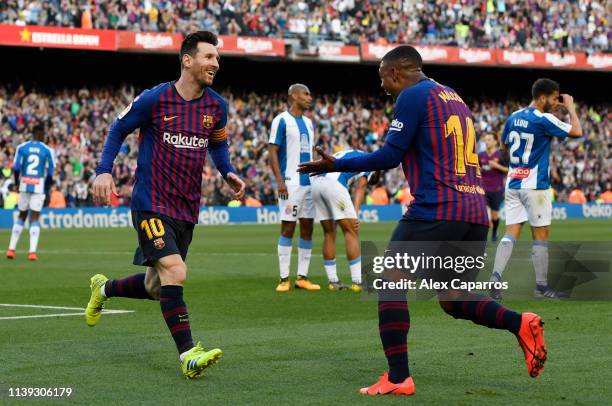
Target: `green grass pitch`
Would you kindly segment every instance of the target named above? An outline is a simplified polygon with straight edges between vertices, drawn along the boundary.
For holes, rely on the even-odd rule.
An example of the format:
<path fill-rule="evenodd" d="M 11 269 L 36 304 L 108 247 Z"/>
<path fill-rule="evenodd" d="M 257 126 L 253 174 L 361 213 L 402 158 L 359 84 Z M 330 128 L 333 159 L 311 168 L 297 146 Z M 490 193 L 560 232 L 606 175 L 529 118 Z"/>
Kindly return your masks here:
<path fill-rule="evenodd" d="M 529 379 L 520 349 L 513 335 L 447 317 L 435 302 L 411 302 L 411 327 L 409 335 L 410 365 L 418 393 L 412 398 L 366 399 L 357 393 L 358 388 L 374 382 L 387 367 L 378 339 L 376 304 L 352 293 L 326 291 L 277 294 L 274 289 L 278 276 L 276 249 L 278 226 L 213 226 L 197 228 L 187 261 L 189 268 L 185 293 L 195 340 L 201 340 L 205 347 L 221 347 L 225 357 L 199 380 L 187 381 L 181 375 L 176 350 L 156 302 L 112 298 L 107 307 L 112 310 L 130 310 L 134 313 L 104 315 L 96 328 L 87 327 L 82 316 L 0 320 L 0 404 L 25 402 L 6 397 L 6 387 L 74 387 L 72 401 L 81 404 L 342 404 L 354 403 L 387 404 L 414 402 L 421 404 L 602 404 L 610 402 L 612 374 L 610 369 L 612 304 L 608 302 L 571 302 L 537 301 L 505 303 L 518 311 L 536 311 L 544 317 L 550 358 L 541 377 Z M 0 258 L 0 303 L 84 307 L 89 297 L 88 278 L 97 272 L 116 278 L 141 271 L 131 263 L 136 236 L 132 229 L 99 229 L 95 230 L 42 230 L 39 250 L 40 261 L 30 264 L 24 256 L 28 233 L 24 231 L 15 262 Z M 553 223 L 552 240 L 610 240 L 610 221 L 567 221 Z M 388 240 L 394 223 L 362 224 L 362 239 Z M 325 278 L 320 254 L 321 232 L 317 229 L 310 271 L 312 280 L 324 284 Z M 72 310 L 32 309 L 0 307 L 0 317 L 68 313 Z M 338 268 L 341 278 L 349 279 L 343 244 L 338 245 Z M 1 244 L 8 244 L 9 230 L 0 231 Z M 297 255 L 292 258 L 292 277 L 296 271 Z"/>

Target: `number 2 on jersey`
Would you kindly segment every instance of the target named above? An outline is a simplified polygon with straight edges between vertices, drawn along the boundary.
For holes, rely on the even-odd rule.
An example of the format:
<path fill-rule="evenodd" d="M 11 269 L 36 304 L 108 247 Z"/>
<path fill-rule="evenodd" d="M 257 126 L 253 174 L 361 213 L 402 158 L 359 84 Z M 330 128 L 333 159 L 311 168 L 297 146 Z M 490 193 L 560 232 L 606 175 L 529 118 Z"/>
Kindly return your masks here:
<path fill-rule="evenodd" d="M 445 137 L 452 135 L 454 135 L 455 147 L 455 175 L 462 176 L 466 174 L 466 165 L 471 166 L 475 166 L 477 169 L 477 176 L 480 177 L 480 170 L 477 151 L 476 153 L 476 142 L 475 131 L 472 119 L 469 117 L 465 117 L 467 132 L 467 136 L 464 142 L 464 134 L 459 115 L 451 115 L 448 119 L 445 125 Z"/>
<path fill-rule="evenodd" d="M 40 159 L 38 155 L 29 155 L 27 160 L 26 175 L 31 176 L 36 176 L 38 173 L 38 168 L 40 161 Z"/>

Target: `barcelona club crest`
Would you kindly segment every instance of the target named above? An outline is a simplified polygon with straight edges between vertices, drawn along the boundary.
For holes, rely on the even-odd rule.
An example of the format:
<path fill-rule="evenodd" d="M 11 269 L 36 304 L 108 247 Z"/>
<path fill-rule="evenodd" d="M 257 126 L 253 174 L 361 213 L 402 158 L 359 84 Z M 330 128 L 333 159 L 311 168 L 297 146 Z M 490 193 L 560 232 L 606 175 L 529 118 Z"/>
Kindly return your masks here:
<path fill-rule="evenodd" d="M 154 247 L 158 250 L 160 250 L 164 248 L 165 247 L 165 243 L 162 238 L 157 238 L 157 239 L 153 241 Z"/>
<path fill-rule="evenodd" d="M 208 129 L 212 128 L 214 124 L 214 120 L 213 116 L 207 115 L 203 115 L 202 119 L 202 123 L 204 127 Z"/>

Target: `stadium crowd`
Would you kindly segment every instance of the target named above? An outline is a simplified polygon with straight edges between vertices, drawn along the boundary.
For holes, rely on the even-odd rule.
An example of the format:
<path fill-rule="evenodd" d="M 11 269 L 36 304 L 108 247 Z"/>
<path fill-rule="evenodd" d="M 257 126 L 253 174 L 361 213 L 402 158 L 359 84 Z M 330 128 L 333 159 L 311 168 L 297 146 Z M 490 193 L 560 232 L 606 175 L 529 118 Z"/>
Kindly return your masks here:
<path fill-rule="evenodd" d="M 55 150 L 57 163 L 50 204 L 70 207 L 92 205 L 90 189 L 107 129 L 117 115 L 136 95 L 135 89 L 130 87 L 113 88 L 67 89 L 48 94 L 19 87 L 10 91 L 0 86 L 0 194 L 5 203 L 12 192 L 12 159 L 17 145 L 29 138 L 31 128 L 37 121 L 45 124 L 47 131 L 47 142 Z M 242 202 L 229 202 L 231 194 L 216 170 L 207 163 L 203 179 L 202 205 L 264 205 L 276 203 L 274 178 L 267 162 L 267 140 L 270 124 L 275 114 L 287 108 L 286 94 L 261 94 L 233 92 L 228 89 L 223 93 L 229 104 L 228 132 L 230 136 L 230 151 L 234 165 L 248 185 L 247 198 Z M 556 201 L 567 201 L 574 190 L 581 191 L 587 201 L 597 201 L 607 190 L 610 197 L 612 186 L 612 110 L 609 106 L 589 106 L 580 104 L 579 111 L 585 135 L 583 139 L 554 143 L 551 164 Z M 316 95 L 310 114 L 315 123 L 318 142 L 327 151 L 337 151 L 347 146 L 351 135 L 362 138 L 365 150 L 373 150 L 382 144 L 392 113 L 392 101 L 369 95 L 324 94 Z M 474 112 L 478 136 L 490 133 L 500 135 L 506 116 L 522 104 L 518 102 L 469 101 Z M 129 136 L 121 149 L 113 172 L 121 194 L 114 205 L 129 205 L 137 152 L 137 137 Z M 409 199 L 404 178 L 399 169 L 387 171 L 379 186 L 370 188 L 368 202 L 379 204 L 390 202 L 406 203 Z"/>
<path fill-rule="evenodd" d="M 198 29 L 204 29 L 227 35 L 282 37 L 299 37 L 317 40 L 336 40 L 355 45 L 363 41 L 454 45 L 476 47 L 494 47 L 533 50 L 577 50 L 609 52 L 612 32 L 610 28 L 608 2 L 597 0 L 393 0 L 226 0 L 222 1 L 198 0 L 8 0 L 0 2 L 0 23 L 42 25 L 157 32 L 188 32 Z"/>

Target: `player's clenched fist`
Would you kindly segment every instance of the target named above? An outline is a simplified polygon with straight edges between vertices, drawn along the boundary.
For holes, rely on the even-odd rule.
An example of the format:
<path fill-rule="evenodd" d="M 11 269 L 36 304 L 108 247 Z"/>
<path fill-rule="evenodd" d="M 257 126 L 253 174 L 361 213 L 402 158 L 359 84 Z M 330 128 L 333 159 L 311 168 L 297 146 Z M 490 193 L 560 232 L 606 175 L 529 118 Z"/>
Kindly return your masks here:
<path fill-rule="evenodd" d="M 93 183 L 93 196 L 94 202 L 104 205 L 110 205 L 111 201 L 111 194 L 118 195 L 117 191 L 112 175 L 108 173 L 102 173 L 96 177 Z"/>

